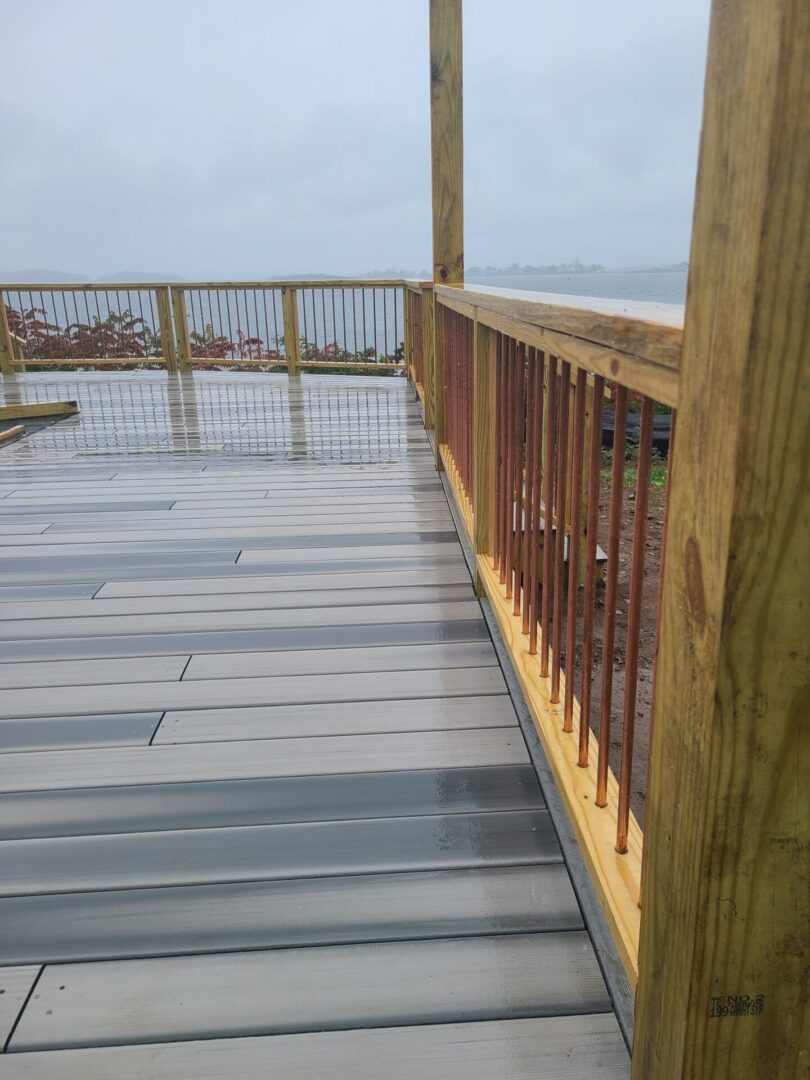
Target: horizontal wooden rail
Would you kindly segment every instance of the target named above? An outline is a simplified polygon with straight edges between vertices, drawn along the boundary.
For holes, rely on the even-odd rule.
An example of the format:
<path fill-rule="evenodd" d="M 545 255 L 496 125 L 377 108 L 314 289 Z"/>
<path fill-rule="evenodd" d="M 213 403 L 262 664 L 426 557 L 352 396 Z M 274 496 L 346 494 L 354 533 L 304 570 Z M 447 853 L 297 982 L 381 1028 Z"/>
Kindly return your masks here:
<path fill-rule="evenodd" d="M 525 344 L 557 355 L 561 359 L 654 398 L 665 405 L 676 408 L 678 396 L 678 358 L 681 346 L 683 309 L 679 306 L 605 300 L 491 289 L 436 285 L 436 302 Z"/>
<path fill-rule="evenodd" d="M 165 287 L 189 289 L 270 289 L 293 288 L 402 288 L 408 283 L 404 278 L 323 278 L 319 279 L 282 279 L 222 281 L 193 280 L 169 281 L 164 280 L 128 282 L 89 282 L 85 283 L 69 282 L 32 283 L 0 282 L 0 290 L 31 292 L 48 291 L 74 291 L 123 292 L 139 290 L 152 290 Z"/>

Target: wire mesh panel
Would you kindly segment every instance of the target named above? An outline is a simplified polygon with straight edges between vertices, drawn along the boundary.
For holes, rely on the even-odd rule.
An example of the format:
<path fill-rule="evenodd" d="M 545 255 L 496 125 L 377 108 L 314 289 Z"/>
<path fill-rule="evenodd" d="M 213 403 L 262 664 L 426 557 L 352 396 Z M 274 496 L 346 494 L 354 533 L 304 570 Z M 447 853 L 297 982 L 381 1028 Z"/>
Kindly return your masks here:
<path fill-rule="evenodd" d="M 4 288 L 2 292 L 9 329 L 17 358 L 28 363 L 42 362 L 49 365 L 102 364 L 134 365 L 164 362 L 157 294 L 154 288 L 134 285 L 120 288 L 74 287 Z"/>
<path fill-rule="evenodd" d="M 229 361 L 254 361 L 272 365 L 285 363 L 284 335 L 281 296 L 281 290 L 275 287 L 249 286 L 241 287 L 213 285 L 184 287 L 189 349 L 192 360 L 224 364 Z"/>
<path fill-rule="evenodd" d="M 404 362 L 404 309 L 402 288 L 385 286 L 335 287 L 321 284 L 297 288 L 298 316 L 302 366 L 356 367 L 401 366 Z"/>

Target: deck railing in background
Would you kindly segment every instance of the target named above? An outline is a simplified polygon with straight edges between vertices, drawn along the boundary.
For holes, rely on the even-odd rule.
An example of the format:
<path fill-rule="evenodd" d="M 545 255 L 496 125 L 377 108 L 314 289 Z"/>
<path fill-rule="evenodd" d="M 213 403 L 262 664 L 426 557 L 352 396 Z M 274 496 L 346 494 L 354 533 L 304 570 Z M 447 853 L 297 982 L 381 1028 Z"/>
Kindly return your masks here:
<path fill-rule="evenodd" d="M 52 367 L 122 367 L 161 366 L 173 371 L 201 366 L 287 371 L 295 375 L 301 370 L 396 371 L 404 367 L 405 316 L 402 280 L 320 280 L 316 281 L 155 283 L 67 285 L 0 285 L 0 366 L 6 375 L 16 369 Z"/>
<path fill-rule="evenodd" d="M 677 401 L 681 309 L 548 297 L 532 300 L 532 294 L 435 286 L 436 386 L 422 390 L 437 397 L 436 442 L 468 540 L 476 551 L 477 587 L 492 602 L 632 982 L 636 980 L 641 889 L 642 815 L 646 785 L 669 450 Z"/>

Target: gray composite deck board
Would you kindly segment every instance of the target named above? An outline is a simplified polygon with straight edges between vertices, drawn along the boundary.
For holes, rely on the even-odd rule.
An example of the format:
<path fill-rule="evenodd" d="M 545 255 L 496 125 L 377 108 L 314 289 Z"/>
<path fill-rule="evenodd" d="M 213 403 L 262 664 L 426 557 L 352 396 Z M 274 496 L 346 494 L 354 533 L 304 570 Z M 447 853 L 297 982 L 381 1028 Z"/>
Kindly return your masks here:
<path fill-rule="evenodd" d="M 29 1003 L 9 1043 L 9 1052 L 192 1039 L 234 1037 L 413 1024 L 460 1022 L 609 1011 L 611 1005 L 587 934 L 575 931 L 550 934 L 514 935 L 273 950 L 46 967 L 38 983 L 36 1000 Z"/>
<path fill-rule="evenodd" d="M 320 649 L 317 658 L 318 670 L 322 673 L 422 670 L 433 668 L 485 667 L 497 665 L 497 657 L 490 642 L 485 641 L 392 646 L 352 647 L 339 649 Z M 286 650 L 277 652 L 244 652 L 201 654 L 193 657 L 182 676 L 186 680 L 231 677 L 306 674 L 311 672 L 312 658 L 297 651 Z"/>
<path fill-rule="evenodd" d="M 125 598 L 107 598 L 30 601 L 19 601 L 12 605 L 0 605 L 0 621 L 76 619 L 99 616 L 118 616 L 229 611 L 319 608 L 357 606 L 363 608 L 373 605 L 410 605 L 420 603 L 431 605 L 472 599 L 472 590 L 469 583 L 422 586 L 417 585 L 393 586 L 360 589 L 330 588 L 273 593 L 238 592 L 235 588 L 230 594 Z"/>
<path fill-rule="evenodd" d="M 474 669 L 431 669 L 414 671 L 344 672 L 333 674 L 314 674 L 305 679 L 295 676 L 243 677 L 234 679 L 146 682 L 125 682 L 110 684 L 11 689 L 5 691 L 0 702 L 0 718 L 51 715 L 58 711 L 65 715 L 114 711 L 125 701 L 129 711 L 141 711 L 214 707 L 351 702 L 358 701 L 502 694 L 506 691 L 500 667 L 491 666 Z"/>
<path fill-rule="evenodd" d="M 534 771 L 529 765 L 495 766 L 486 767 L 311 775 L 240 780 L 216 780 L 88 788 L 51 788 L 41 791 L 0 794 L 0 839 L 89 835 L 311 821 L 342 820 L 538 809 L 545 805 Z"/>
<path fill-rule="evenodd" d="M 546 810 L 518 811 L 251 826 L 5 841 L 2 848 L 3 874 L 0 896 L 37 895 L 51 893 L 368 873 L 395 873 L 413 870 L 528 864 L 558 861 L 562 856 Z"/>
<path fill-rule="evenodd" d="M 51 715 L 58 711 L 65 715 L 114 711 L 124 701 L 128 711 L 142 711 L 214 707 L 351 702 L 358 701 L 505 694 L 506 687 L 499 667 L 489 666 L 476 669 L 457 669 L 313 674 L 304 679 L 294 676 L 247 677 L 233 679 L 145 682 L 126 682 L 111 684 L 9 689 L 4 692 L 0 701 L 0 718 Z"/>
<path fill-rule="evenodd" d="M 377 624 L 373 622 L 355 626 L 343 625 L 269 629 L 188 631 L 179 636 L 176 632 L 16 639 L 3 641 L 2 650 L 5 659 L 22 661 L 160 655 L 176 654 L 179 642 L 193 654 L 218 653 L 231 649 L 235 651 L 285 651 L 296 648 L 302 651 L 313 651 L 326 648 L 484 641 L 490 640 L 484 620 L 467 620 Z"/>
<path fill-rule="evenodd" d="M 0 663 L 0 690 L 106 684 L 154 681 L 180 680 L 190 660 L 190 654 L 177 656 L 135 657 L 115 659 L 102 659 L 11 663 Z"/>
<path fill-rule="evenodd" d="M 252 739 L 285 738 L 300 736 L 317 736 L 472 728 L 513 727 L 517 722 L 511 701 L 504 695 L 496 698 L 465 697 L 450 700 L 441 698 L 389 701 L 383 705 L 378 701 L 315 705 L 248 708 L 244 709 L 168 711 L 155 736 L 156 744 Z"/>
<path fill-rule="evenodd" d="M 277 574 L 251 574 L 243 569 L 236 580 L 233 575 L 220 577 L 123 581 L 104 584 L 98 591 L 98 599 L 205 595 L 209 597 L 241 591 L 282 593 L 287 592 L 319 591 L 323 589 L 355 590 L 361 598 L 366 589 L 384 587 L 467 585 L 471 581 L 466 567 L 458 564 L 438 567 L 420 566 L 415 569 L 387 569 L 356 572 L 346 571 L 338 574 L 333 570 L 323 573 L 310 570 L 306 576 Z M 82 588 L 85 586 L 64 586 L 68 588 Z"/>
<path fill-rule="evenodd" d="M 4 1049 L 31 990 L 41 970 L 41 965 L 28 964 L 0 968 L 0 1052 Z M 0 1071 L 4 1071 L 1 1065 Z"/>
<path fill-rule="evenodd" d="M 124 786 L 148 783 L 164 783 L 346 773 L 524 764 L 529 760 L 524 741 L 518 730 L 509 728 L 454 730 L 260 740 L 82 750 L 66 753 L 45 751 L 34 754 L 13 754 L 0 761 L 0 792 L 47 790 L 54 788 Z"/>
<path fill-rule="evenodd" d="M 146 746 L 152 738 L 163 716 L 162 712 L 118 713 L 65 717 L 42 717 L 0 720 L 0 753 L 108 747 L 113 746 Z"/>
<path fill-rule="evenodd" d="M 5 930 L 0 943 L 0 963 L 58 963 L 378 941 L 459 937 L 511 933 L 556 932 L 582 929 L 582 918 L 564 864 L 555 864 L 282 880 L 73 893 L 0 899 L 0 920 Z"/>
<path fill-rule="evenodd" d="M 42 537 L 29 538 L 21 545 L 18 538 L 8 538 L 15 543 L 0 544 L 0 555 L 3 567 L 17 559 L 28 563 L 37 558 L 68 558 L 99 555 L 210 552 L 224 552 L 234 549 L 271 550 L 341 548 L 349 549 L 378 548 L 419 544 L 446 544 L 452 542 L 453 535 L 445 524 L 427 525 L 413 531 L 394 523 L 390 525 L 346 525 L 336 532 L 337 526 L 311 526 L 301 525 L 273 528 L 265 527 L 235 530 L 231 533 L 224 529 L 215 536 L 193 537 L 182 528 L 168 533 L 154 532 L 140 537 L 126 532 L 116 539 L 116 534 L 76 534 L 86 538 L 64 543 L 64 534 L 60 534 L 60 542 L 37 543 Z"/>
<path fill-rule="evenodd" d="M 344 1080 L 385 1076 L 385 1080 L 422 1080 L 437 1077 L 448 1080 L 623 1080 L 629 1077 L 628 1055 L 615 1017 L 609 1014 L 580 1015 L 457 1024 L 364 1029 L 345 1031 L 172 1043 L 10 1055 L 3 1074 L 10 1080 L 121 1080 L 221 1080 L 238 1076 L 240 1080 Z"/>
<path fill-rule="evenodd" d="M 0 1042 L 8 1041 L 3 1076 L 69 1080 L 232 1077 L 309 1080 L 371 1077 L 530 1080 L 628 1076 L 627 1056 L 605 986 L 470 578 L 414 400 L 404 380 L 266 375 L 69 372 L 18 377 L 10 399 L 75 398 L 79 414 L 30 434 L 0 453 L 0 990 Z"/>

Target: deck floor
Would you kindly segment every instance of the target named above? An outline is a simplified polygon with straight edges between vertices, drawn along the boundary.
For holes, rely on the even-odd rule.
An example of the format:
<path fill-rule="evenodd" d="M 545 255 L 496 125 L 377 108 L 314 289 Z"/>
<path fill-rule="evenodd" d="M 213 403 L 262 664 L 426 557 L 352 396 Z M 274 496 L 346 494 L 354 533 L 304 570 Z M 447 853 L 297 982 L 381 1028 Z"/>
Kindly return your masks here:
<path fill-rule="evenodd" d="M 81 412 L 0 451 L 0 965 L 0 1043 L 6 1050 L 3 1077 L 83 1080 L 355 1078 L 501 1080 L 628 1076 L 628 1057 L 465 563 L 412 394 L 400 378 L 305 377 L 296 389 L 275 375 L 88 374 L 25 375 L 5 385 L 6 400 L 78 399 Z"/>

